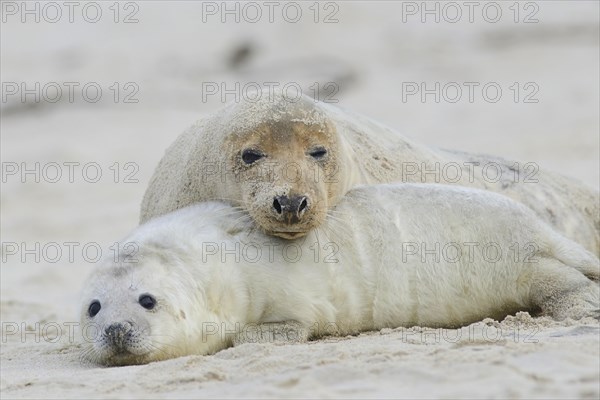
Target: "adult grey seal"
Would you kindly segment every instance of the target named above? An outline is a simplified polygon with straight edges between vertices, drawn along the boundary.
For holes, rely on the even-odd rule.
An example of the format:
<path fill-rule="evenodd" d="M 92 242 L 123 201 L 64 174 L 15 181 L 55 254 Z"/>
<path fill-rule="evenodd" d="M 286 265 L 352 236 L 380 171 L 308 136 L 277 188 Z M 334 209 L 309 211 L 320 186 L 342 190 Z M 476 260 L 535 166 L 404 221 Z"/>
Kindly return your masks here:
<path fill-rule="evenodd" d="M 264 92 L 258 100 L 235 103 L 199 121 L 182 134 L 168 149 L 156 169 L 143 198 L 140 223 L 197 202 L 220 200 L 246 211 L 265 233 L 289 239 L 301 237 L 324 222 L 328 213 L 350 189 L 358 185 L 397 182 L 451 184 L 482 189 L 500 193 L 524 204 L 558 231 L 596 254 L 600 253 L 600 196 L 597 192 L 577 181 L 549 171 L 539 170 L 536 164 L 509 161 L 496 157 L 435 148 L 416 143 L 395 131 L 367 118 L 306 97 L 290 98 L 278 93 Z"/>

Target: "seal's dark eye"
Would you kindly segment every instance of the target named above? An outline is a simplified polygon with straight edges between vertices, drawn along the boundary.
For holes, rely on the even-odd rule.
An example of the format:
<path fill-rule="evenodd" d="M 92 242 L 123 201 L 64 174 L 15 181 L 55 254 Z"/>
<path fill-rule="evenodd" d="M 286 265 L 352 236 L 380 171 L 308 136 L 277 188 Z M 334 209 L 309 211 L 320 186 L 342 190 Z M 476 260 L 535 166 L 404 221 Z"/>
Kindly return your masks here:
<path fill-rule="evenodd" d="M 150 295 L 146 294 L 142 294 L 139 298 L 139 304 L 146 309 L 150 310 L 154 308 L 156 304 L 156 302 L 155 298 Z"/>
<path fill-rule="evenodd" d="M 260 152 L 256 150 L 248 149 L 247 149 L 242 152 L 242 159 L 244 163 L 248 165 L 252 164 L 260 159 L 264 157 L 264 155 Z"/>
<path fill-rule="evenodd" d="M 100 311 L 101 307 L 100 301 L 94 300 L 90 305 L 88 309 L 88 313 L 91 318 L 92 318 Z"/>
<path fill-rule="evenodd" d="M 318 160 L 322 159 L 323 158 L 327 155 L 327 150 L 323 147 L 317 147 L 309 152 L 309 155 L 314 158 Z"/>

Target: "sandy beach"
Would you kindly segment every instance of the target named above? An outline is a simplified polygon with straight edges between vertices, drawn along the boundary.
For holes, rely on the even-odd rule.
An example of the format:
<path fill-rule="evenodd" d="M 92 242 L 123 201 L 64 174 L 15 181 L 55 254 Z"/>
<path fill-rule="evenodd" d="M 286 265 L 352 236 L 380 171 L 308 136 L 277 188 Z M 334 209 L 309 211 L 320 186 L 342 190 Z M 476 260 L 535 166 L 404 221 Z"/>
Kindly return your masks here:
<path fill-rule="evenodd" d="M 523 312 L 502 321 L 485 320 L 458 330 L 400 328 L 293 344 L 243 344 L 209 356 L 191 356 L 140 366 L 108 368 L 82 363 L 71 332 L 78 320 L 78 295 L 84 281 L 101 256 L 110 255 L 110 246 L 137 226 L 141 199 L 154 169 L 168 145 L 189 125 L 245 93 L 244 88 L 274 84 L 291 87 L 380 121 L 427 145 L 495 155 L 555 171 L 599 190 L 600 182 L 600 100 L 599 3 L 588 1 L 519 2 L 517 13 L 510 2 L 481 2 L 471 17 L 465 4 L 457 2 L 461 15 L 437 2 L 439 22 L 421 10 L 421 2 L 320 2 L 317 15 L 309 2 L 296 2 L 302 11 L 299 21 L 282 3 L 269 22 L 267 5 L 257 2 L 262 18 L 237 3 L 239 21 L 219 8 L 221 3 L 143 1 L 118 4 L 117 13 L 110 3 L 98 2 L 100 17 L 81 3 L 70 18 L 62 3 L 61 18 L 38 2 L 39 16 L 23 14 L 19 2 L 3 2 L 1 33 L 1 148 L 2 164 L 1 221 L 2 251 L 0 308 L 2 325 L 0 390 L 3 398 L 535 398 L 600 398 L 600 325 L 594 319 L 555 321 Z"/>

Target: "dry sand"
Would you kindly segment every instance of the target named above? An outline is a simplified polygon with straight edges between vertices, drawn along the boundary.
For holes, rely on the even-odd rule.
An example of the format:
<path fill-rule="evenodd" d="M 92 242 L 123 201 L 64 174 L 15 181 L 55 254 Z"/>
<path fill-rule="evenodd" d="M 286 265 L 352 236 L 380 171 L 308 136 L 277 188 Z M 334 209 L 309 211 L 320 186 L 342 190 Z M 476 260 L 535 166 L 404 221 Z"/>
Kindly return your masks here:
<path fill-rule="evenodd" d="M 332 338 L 301 344 L 245 344 L 222 351 L 213 356 L 191 356 L 140 366 L 101 368 L 81 364 L 77 347 L 67 343 L 22 344 L 12 339 L 3 351 L 3 364 L 11 365 L 3 371 L 2 382 L 4 394 L 11 397 L 88 398 L 123 397 L 146 398 L 228 398 L 232 397 L 311 398 L 492 398 L 598 398 L 598 340 L 599 328 L 596 320 L 555 322 L 544 318 L 533 319 L 525 312 L 499 323 L 489 319 L 458 330 L 441 330 L 421 328 L 385 330 L 362 334 L 356 337 Z"/>
<path fill-rule="evenodd" d="M 245 397 L 534 398 L 600 398 L 600 328 L 596 320 L 555 322 L 523 313 L 499 323 L 487 320 L 455 332 L 422 329 L 373 331 L 356 337 L 326 339 L 302 344 L 245 344 L 208 357 L 192 356 L 141 366 L 110 368 L 83 365 L 78 358 L 78 350 L 65 333 L 53 344 L 56 327 L 77 320 L 77 294 L 91 267 L 96 242 L 106 254 L 110 245 L 136 226 L 142 195 L 154 168 L 165 149 L 188 124 L 222 106 L 220 98 L 201 99 L 202 82 L 282 82 L 300 82 L 305 89 L 313 83 L 339 82 L 338 104 L 384 122 L 422 143 L 504 156 L 563 173 L 599 189 L 599 4 L 587 1 L 537 2 L 539 24 L 514 24 L 507 3 L 502 3 L 505 18 L 494 24 L 482 21 L 480 13 L 474 23 L 420 23 L 417 17 L 402 23 L 401 2 L 339 2 L 338 24 L 316 24 L 309 18 L 297 23 L 221 23 L 217 18 L 202 23 L 199 3 L 139 2 L 138 24 L 114 24 L 106 2 L 101 22 L 20 23 L 13 18 L 2 24 L 2 81 L 21 83 L 99 82 L 104 98 L 96 104 L 81 100 L 35 103 L 30 96 L 25 104 L 13 95 L 2 101 L 1 135 L 3 172 L 8 163 L 45 166 L 55 162 L 63 166 L 63 177 L 56 183 L 9 175 L 2 183 L 1 235 L 3 244 L 0 306 L 2 325 L 0 390 L 3 398 L 120 398 Z M 402 101 L 401 83 L 496 82 L 505 90 L 501 101 L 492 104 L 477 96 L 474 102 Z M 109 85 L 135 82 L 139 88 L 136 104 L 114 103 Z M 513 102 L 510 85 L 538 84 L 537 103 Z M 103 175 L 97 183 L 87 183 L 80 173 L 82 165 L 96 161 Z M 6 252 L 8 243 L 40 249 L 40 257 Z M 71 184 L 64 162 L 79 162 Z M 39 322 L 41 333 L 21 336 L 22 327 L 34 329 Z M 65 242 L 78 242 L 71 260 Z M 54 242 L 64 253 L 54 260 Z M 120 175 L 115 184 L 113 165 L 117 162 Z M 138 183 L 123 182 L 131 172 Z M 231 63 L 233 53 L 242 61 Z M 86 243 L 90 253 L 81 254 Z"/>

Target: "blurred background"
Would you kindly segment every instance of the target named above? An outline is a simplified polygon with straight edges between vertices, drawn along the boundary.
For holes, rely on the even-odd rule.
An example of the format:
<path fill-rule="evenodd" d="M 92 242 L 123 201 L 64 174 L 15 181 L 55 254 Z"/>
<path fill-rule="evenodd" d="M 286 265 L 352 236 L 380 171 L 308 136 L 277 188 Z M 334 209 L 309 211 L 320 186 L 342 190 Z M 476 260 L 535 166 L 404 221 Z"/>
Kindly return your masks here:
<path fill-rule="evenodd" d="M 73 8 L 57 3 L 3 1 L 2 6 L 1 47 L 2 243 L 1 309 L 3 320 L 72 320 L 76 312 L 76 293 L 92 266 L 97 243 L 104 251 L 137 225 L 140 203 L 151 174 L 166 148 L 191 123 L 248 93 L 253 87 L 288 87 L 378 120 L 427 145 L 498 155 L 563 173 L 599 189 L 599 3 L 594 1 L 487 2 L 386 2 L 369 1 L 238 3 L 178 1 L 75 2 Z"/>

